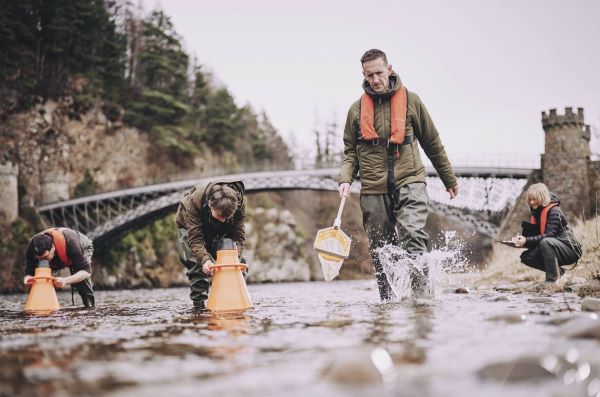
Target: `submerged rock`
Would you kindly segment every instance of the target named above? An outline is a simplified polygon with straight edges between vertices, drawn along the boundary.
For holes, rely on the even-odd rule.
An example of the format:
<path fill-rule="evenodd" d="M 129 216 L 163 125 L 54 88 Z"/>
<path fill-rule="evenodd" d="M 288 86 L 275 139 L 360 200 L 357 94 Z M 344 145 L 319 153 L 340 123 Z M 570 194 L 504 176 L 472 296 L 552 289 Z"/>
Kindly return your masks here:
<path fill-rule="evenodd" d="M 464 287 L 459 287 L 453 290 L 455 291 L 452 291 L 456 294 L 469 294 L 470 292 L 468 288 Z"/>
<path fill-rule="evenodd" d="M 494 296 L 486 298 L 484 299 L 492 302 L 511 301 L 511 298 L 508 296 L 504 295 L 500 295 L 498 296 Z"/>
<path fill-rule="evenodd" d="M 511 361 L 486 365 L 477 372 L 480 377 L 502 383 L 506 382 L 511 383 L 543 380 L 556 378 L 556 376 L 541 365 L 539 358 L 533 357 L 524 357 Z"/>
<path fill-rule="evenodd" d="M 509 323 L 517 323 L 522 322 L 526 320 L 526 316 L 527 315 L 523 314 L 507 313 L 509 314 L 503 314 L 492 316 L 486 319 L 488 321 L 503 321 Z"/>
<path fill-rule="evenodd" d="M 341 385 L 358 385 L 377 384 L 382 383 L 382 375 L 372 361 L 369 352 L 365 352 L 354 354 L 349 356 L 336 358 L 323 369 L 322 374 L 323 379 Z"/>
<path fill-rule="evenodd" d="M 569 313 L 561 313 L 546 321 L 544 321 L 548 324 L 555 325 L 561 325 L 576 318 L 576 314 L 568 312 Z"/>
<path fill-rule="evenodd" d="M 354 322 L 352 318 L 336 318 L 332 319 L 328 319 L 317 322 L 316 323 L 308 324 L 308 326 L 319 326 L 331 328 L 341 328 L 350 325 Z"/>
<path fill-rule="evenodd" d="M 582 300 L 581 305 L 581 309 L 582 311 L 595 312 L 600 312 L 600 299 L 588 297 L 587 297 Z"/>
<path fill-rule="evenodd" d="M 595 314 L 588 317 L 578 318 L 568 322 L 562 326 L 559 330 L 560 333 L 568 337 L 575 338 L 587 338 L 600 339 L 600 322 L 597 315 Z"/>
<path fill-rule="evenodd" d="M 533 297 L 528 299 L 528 302 L 533 303 L 554 303 L 554 299 L 550 297 Z"/>
<path fill-rule="evenodd" d="M 493 289 L 500 292 L 505 292 L 510 291 L 515 288 L 514 287 L 510 285 L 506 284 L 500 284 L 502 285 L 495 286 Z"/>

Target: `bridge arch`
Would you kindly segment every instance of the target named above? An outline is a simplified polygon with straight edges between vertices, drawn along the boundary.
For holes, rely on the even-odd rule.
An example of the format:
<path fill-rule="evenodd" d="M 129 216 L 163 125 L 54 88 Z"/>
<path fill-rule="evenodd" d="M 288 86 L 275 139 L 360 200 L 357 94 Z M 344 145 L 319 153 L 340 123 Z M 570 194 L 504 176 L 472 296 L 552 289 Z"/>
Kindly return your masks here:
<path fill-rule="evenodd" d="M 183 194 L 193 186 L 221 178 L 243 180 L 248 193 L 267 191 L 298 190 L 337 191 L 337 178 L 339 167 L 313 170 L 293 170 L 245 173 L 206 177 L 159 184 L 110 192 L 49 204 L 38 208 L 39 212 L 48 224 L 70 227 L 86 234 L 97 244 L 101 245 L 126 232 L 138 228 L 175 210 Z M 481 167 L 455 168 L 459 180 L 460 194 L 455 200 L 449 200 L 447 192 L 433 169 L 427 168 L 427 180 L 432 210 L 470 224 L 480 233 L 493 236 L 497 233 L 500 221 L 519 196 L 531 169 Z M 351 191 L 356 194 L 360 192 L 360 181 L 352 184 Z"/>

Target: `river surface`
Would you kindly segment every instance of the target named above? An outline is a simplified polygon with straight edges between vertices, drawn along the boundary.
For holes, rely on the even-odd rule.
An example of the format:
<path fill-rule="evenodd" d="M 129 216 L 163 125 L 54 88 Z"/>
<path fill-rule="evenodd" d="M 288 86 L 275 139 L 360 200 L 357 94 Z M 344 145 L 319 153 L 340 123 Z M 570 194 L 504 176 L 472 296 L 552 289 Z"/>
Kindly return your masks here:
<path fill-rule="evenodd" d="M 70 292 L 59 292 L 62 310 L 48 317 L 25 316 L 22 312 L 26 294 L 0 296 L 0 396 L 10 396 L 257 396 L 588 396 L 595 391 L 600 348 L 597 340 L 568 338 L 557 331 L 564 317 L 591 315 L 577 312 L 580 300 L 575 294 L 556 294 L 544 297 L 538 293 L 517 293 L 484 287 L 465 293 L 454 293 L 451 283 L 439 289 L 434 299 L 379 303 L 375 280 L 250 285 L 249 290 L 256 307 L 243 313 L 231 314 L 195 313 L 191 309 L 187 288 L 102 291 L 96 293 L 97 308 L 90 310 L 71 306 Z"/>

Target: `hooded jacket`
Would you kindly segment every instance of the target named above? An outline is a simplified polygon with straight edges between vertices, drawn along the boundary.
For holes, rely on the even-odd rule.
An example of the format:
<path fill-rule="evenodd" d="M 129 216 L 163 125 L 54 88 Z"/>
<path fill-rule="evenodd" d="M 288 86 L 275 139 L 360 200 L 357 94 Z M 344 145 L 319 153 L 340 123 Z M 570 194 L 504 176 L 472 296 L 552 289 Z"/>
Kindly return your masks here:
<path fill-rule="evenodd" d="M 197 185 L 185 194 L 179 205 L 176 216 L 177 227 L 188 230 L 188 244 L 192 252 L 202 266 L 208 259 L 213 261 L 217 251 L 214 243 L 218 240 L 225 237 L 232 238 L 236 242 L 241 258 L 245 242 L 246 200 L 244 196 L 245 189 L 242 181 L 218 180 L 212 182 L 205 186 Z M 225 184 L 237 191 L 239 195 L 239 205 L 232 218 L 224 222 L 220 222 L 214 219 L 208 206 L 208 193 L 213 186 L 218 184 Z"/>
<path fill-rule="evenodd" d="M 408 98 L 405 128 L 405 137 L 413 141 L 409 144 L 399 146 L 399 155 L 394 158 L 394 176 L 396 189 L 407 184 L 417 182 L 425 182 L 426 175 L 424 166 L 420 159 L 419 144 L 434 166 L 446 188 L 454 187 L 457 183 L 455 175 L 435 126 L 424 105 L 415 93 L 407 91 Z M 338 179 L 339 184 L 346 183 L 352 183 L 357 174 L 360 173 L 361 189 L 361 194 L 388 194 L 387 183 L 387 166 L 388 148 L 383 145 L 376 146 L 357 143 L 357 139 L 360 135 L 360 99 L 353 103 L 349 110 L 344 131 L 344 155 Z M 367 81 L 362 82 L 364 91 L 374 99 L 374 127 L 380 138 L 389 139 L 391 134 L 390 109 L 390 102 L 393 95 L 402 85 L 400 77 L 393 71 L 389 77 L 389 90 L 381 95 L 374 92 Z"/>
<path fill-rule="evenodd" d="M 68 266 L 75 273 L 82 270 L 92 274 L 92 267 L 89 259 L 85 255 L 85 245 L 93 243 L 85 235 L 75 230 L 67 228 L 56 228 L 64 235 L 66 248 L 66 256 L 72 261 L 70 265 L 63 262 L 56 252 L 50 263 L 51 270 L 58 270 Z M 39 262 L 35 257 L 32 244 L 30 239 L 26 248 L 24 274 L 34 276 L 35 269 Z M 49 233 L 44 233 L 49 235 L 51 237 Z"/>
<path fill-rule="evenodd" d="M 544 233 L 541 233 L 540 227 L 541 223 L 541 216 L 544 206 L 539 206 L 536 208 L 530 208 L 530 212 L 535 220 L 535 224 L 538 228 L 538 235 L 526 237 L 525 247 L 532 248 L 537 246 L 541 240 L 547 237 L 553 237 L 555 238 L 566 232 L 568 223 L 563 212 L 559 207 L 560 203 L 558 196 L 551 192 L 551 199 L 549 205 L 555 203 L 557 205 L 549 209 L 547 214 L 546 225 Z"/>

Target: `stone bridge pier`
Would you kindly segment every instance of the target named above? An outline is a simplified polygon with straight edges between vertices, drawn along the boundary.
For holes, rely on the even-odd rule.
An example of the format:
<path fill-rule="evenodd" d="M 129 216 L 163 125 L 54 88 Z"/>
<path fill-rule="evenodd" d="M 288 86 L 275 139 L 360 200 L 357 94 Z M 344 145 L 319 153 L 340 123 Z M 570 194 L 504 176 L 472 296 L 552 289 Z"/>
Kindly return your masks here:
<path fill-rule="evenodd" d="M 4 163 L 0 163 L 0 224 L 8 225 L 17 219 L 18 215 L 18 174 L 19 170 L 18 165 L 11 162 Z"/>

